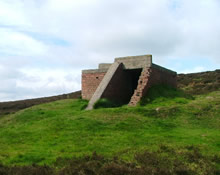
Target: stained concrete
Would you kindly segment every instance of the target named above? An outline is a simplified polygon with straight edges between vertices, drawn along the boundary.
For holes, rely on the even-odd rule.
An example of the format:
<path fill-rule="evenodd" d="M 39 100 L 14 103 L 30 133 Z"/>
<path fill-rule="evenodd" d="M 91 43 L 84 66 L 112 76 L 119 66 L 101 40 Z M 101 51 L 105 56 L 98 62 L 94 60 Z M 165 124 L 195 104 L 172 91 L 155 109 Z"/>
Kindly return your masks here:
<path fill-rule="evenodd" d="M 110 63 L 100 63 L 99 65 L 99 69 L 109 69 L 112 64 Z"/>
<path fill-rule="evenodd" d="M 135 69 L 147 67 L 151 67 L 152 63 L 152 55 L 143 55 L 141 56 L 133 56 L 123 57 L 115 58 L 115 62 L 118 62 L 123 63 L 124 69 Z"/>

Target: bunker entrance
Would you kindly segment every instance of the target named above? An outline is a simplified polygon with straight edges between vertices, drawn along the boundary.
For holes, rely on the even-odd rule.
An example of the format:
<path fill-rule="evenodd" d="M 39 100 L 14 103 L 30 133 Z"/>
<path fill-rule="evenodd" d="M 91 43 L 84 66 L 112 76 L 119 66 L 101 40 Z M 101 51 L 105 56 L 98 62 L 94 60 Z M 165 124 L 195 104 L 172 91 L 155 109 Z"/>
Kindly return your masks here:
<path fill-rule="evenodd" d="M 135 89 L 136 90 L 138 83 L 138 81 L 142 71 L 142 69 L 132 69 L 130 70 L 126 70 L 129 78 L 129 88 L 130 86 L 129 100 L 129 102 L 131 98 L 134 93 Z"/>

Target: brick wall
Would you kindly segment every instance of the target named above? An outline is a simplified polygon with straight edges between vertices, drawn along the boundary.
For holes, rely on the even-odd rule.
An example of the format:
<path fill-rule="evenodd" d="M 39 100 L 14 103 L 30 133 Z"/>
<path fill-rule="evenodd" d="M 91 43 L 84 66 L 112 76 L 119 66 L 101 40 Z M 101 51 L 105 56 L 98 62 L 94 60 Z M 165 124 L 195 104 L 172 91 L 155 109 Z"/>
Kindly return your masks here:
<path fill-rule="evenodd" d="M 132 85 L 131 74 L 133 73 L 125 70 L 122 63 L 114 74 L 111 80 L 105 90 L 101 98 L 106 98 L 115 101 L 123 103 L 129 103 L 130 106 L 135 106 L 141 99 L 141 98 L 147 94 L 147 90 L 153 85 L 158 84 L 167 84 L 171 86 L 176 87 L 177 82 L 176 81 L 176 73 L 167 69 L 154 64 L 150 67 L 143 68 L 140 76 L 138 79 L 138 84 L 136 90 L 133 89 Z M 82 98 L 90 100 L 105 75 L 108 70 L 103 70 L 97 69 L 99 70 L 87 70 L 82 73 Z"/>
<path fill-rule="evenodd" d="M 166 84 L 172 87 L 176 88 L 177 86 L 177 76 L 176 72 L 173 72 L 159 66 L 155 65 L 153 67 L 152 65 L 151 71 L 152 69 L 152 73 L 150 79 L 150 83 L 151 85 L 160 84 Z"/>
<path fill-rule="evenodd" d="M 82 98 L 85 99 L 90 100 L 95 91 L 102 80 L 106 73 L 107 72 L 93 72 L 89 73 L 89 72 L 87 73 L 82 73 Z"/>
<path fill-rule="evenodd" d="M 151 68 L 144 68 L 141 73 L 140 77 L 139 78 L 137 87 L 132 96 L 129 103 L 129 106 L 136 106 L 137 104 L 146 93 L 147 89 L 148 89 L 150 84 L 149 81 L 149 77 L 151 76 L 151 72 L 152 72 Z"/>
<path fill-rule="evenodd" d="M 151 66 L 153 67 L 148 68 L 144 68 L 142 72 L 138 81 L 138 85 L 129 103 L 130 106 L 135 106 L 141 99 L 143 97 L 147 94 L 148 89 L 153 85 L 160 84 L 166 84 L 176 88 L 177 84 L 177 78 L 176 73 L 168 70 L 156 65 Z"/>

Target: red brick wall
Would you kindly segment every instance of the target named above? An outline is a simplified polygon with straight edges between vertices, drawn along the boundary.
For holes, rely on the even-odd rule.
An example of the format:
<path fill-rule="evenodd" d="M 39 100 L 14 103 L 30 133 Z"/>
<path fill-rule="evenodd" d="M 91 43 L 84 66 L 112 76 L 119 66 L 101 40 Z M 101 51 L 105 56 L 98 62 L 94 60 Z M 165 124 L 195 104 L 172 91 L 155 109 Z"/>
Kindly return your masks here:
<path fill-rule="evenodd" d="M 140 100 L 141 98 L 147 94 L 147 90 L 153 85 L 158 84 L 167 84 L 171 86 L 176 87 L 176 74 L 158 66 L 153 66 L 149 68 L 144 68 L 139 78 L 137 88 L 134 92 L 132 91 L 130 75 L 124 70 L 123 69 L 123 65 L 121 64 L 119 68 L 115 73 L 112 78 L 109 84 L 106 88 L 101 98 L 108 98 L 108 99 L 124 103 L 128 103 L 129 101 L 129 105 L 133 106 L 137 104 Z M 90 73 L 82 73 L 82 98 L 90 100 L 95 91 L 102 80 L 106 73 L 107 72 L 94 72 Z"/>
<path fill-rule="evenodd" d="M 142 72 L 139 78 L 137 88 L 134 92 L 134 93 L 131 98 L 129 104 L 131 106 L 136 106 L 137 104 L 146 93 L 145 93 L 149 87 L 149 78 L 151 75 L 152 70 L 149 68 L 144 68 L 142 71 Z"/>
<path fill-rule="evenodd" d="M 165 69 L 161 69 L 158 67 L 152 67 L 151 70 L 152 70 L 150 78 L 150 87 L 151 85 L 160 84 L 166 84 L 172 87 L 176 88 L 177 86 L 177 74 L 176 74 L 172 72 L 166 71 Z"/>
<path fill-rule="evenodd" d="M 95 73 L 82 73 L 82 98 L 85 99 L 90 100 L 95 91 L 102 80 L 104 76 L 107 73 L 105 72 L 99 72 Z"/>
<path fill-rule="evenodd" d="M 132 72 L 125 71 L 123 68 L 123 64 L 121 64 L 117 71 L 115 73 L 112 78 L 101 97 L 102 98 L 106 98 L 113 101 L 121 103 L 126 104 L 130 101 L 130 99 L 133 94 L 131 74 Z M 102 80 L 106 72 L 104 72 L 99 73 L 83 73 L 82 76 L 82 98 L 90 100 L 95 91 Z"/>
<path fill-rule="evenodd" d="M 177 78 L 176 74 L 166 70 L 166 69 L 161 68 L 156 66 L 152 66 L 151 68 L 144 68 L 139 79 L 137 88 L 134 93 L 129 103 L 130 106 L 135 106 L 141 99 L 143 97 L 147 94 L 148 89 L 153 85 L 160 84 L 166 84 L 176 88 L 177 86 Z"/>

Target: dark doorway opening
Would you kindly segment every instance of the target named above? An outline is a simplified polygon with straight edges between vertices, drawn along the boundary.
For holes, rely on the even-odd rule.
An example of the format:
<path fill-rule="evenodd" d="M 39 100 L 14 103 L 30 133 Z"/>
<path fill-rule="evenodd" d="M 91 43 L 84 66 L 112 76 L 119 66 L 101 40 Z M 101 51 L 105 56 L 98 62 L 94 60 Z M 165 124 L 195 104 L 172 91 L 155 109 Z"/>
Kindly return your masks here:
<path fill-rule="evenodd" d="M 129 99 L 128 103 L 129 102 L 137 87 L 139 78 L 141 74 L 142 70 L 143 69 L 132 69 L 130 70 L 126 70 L 127 74 L 129 78 L 129 87 L 130 91 L 129 95 Z"/>

